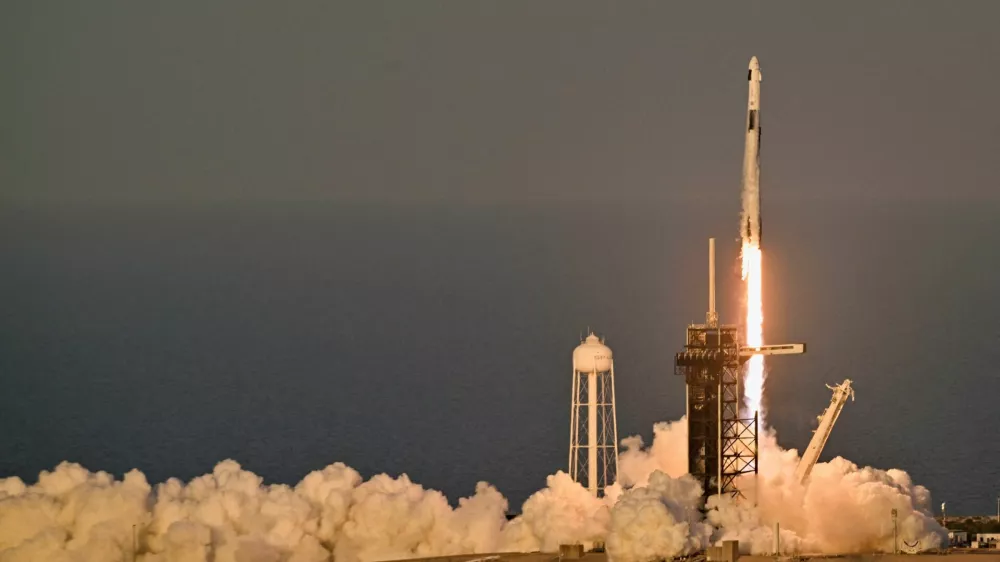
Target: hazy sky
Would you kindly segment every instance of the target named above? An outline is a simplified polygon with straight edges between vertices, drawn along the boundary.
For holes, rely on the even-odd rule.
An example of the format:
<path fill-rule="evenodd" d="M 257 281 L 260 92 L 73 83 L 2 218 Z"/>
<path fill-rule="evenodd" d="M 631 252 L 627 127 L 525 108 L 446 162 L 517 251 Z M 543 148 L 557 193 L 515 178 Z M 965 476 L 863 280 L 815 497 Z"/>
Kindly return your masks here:
<path fill-rule="evenodd" d="M 470 202 L 706 196 L 732 197 L 738 182 L 748 58 L 756 54 L 763 64 L 763 199 L 824 196 L 997 198 L 1000 68 L 999 4 L 995 2 L 631 2 L 176 2 L 151 4 L 124 2 L 24 2 L 0 16 L 2 87 L 0 91 L 0 176 L 5 200 L 132 200 L 359 199 L 394 202 Z"/>

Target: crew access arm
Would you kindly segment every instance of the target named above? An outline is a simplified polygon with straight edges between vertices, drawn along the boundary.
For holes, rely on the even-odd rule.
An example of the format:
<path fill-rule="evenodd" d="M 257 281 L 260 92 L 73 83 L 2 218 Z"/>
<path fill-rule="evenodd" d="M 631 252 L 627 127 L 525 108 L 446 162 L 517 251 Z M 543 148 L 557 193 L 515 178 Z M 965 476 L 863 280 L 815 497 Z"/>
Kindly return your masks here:
<path fill-rule="evenodd" d="M 801 485 L 807 480 L 814 466 L 817 462 L 848 397 L 854 400 L 854 392 L 851 386 L 852 380 L 846 379 L 842 384 L 835 386 L 826 385 L 834 392 L 830 405 L 819 418 L 820 423 L 813 436 L 796 469 L 796 478 Z"/>

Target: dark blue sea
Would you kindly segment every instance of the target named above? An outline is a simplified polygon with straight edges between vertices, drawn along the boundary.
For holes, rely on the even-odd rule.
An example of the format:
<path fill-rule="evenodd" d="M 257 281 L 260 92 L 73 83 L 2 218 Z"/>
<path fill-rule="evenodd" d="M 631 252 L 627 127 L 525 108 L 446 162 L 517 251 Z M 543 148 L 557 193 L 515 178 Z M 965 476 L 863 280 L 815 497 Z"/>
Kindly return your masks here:
<path fill-rule="evenodd" d="M 679 418 L 684 409 L 683 382 L 673 374 L 672 356 L 682 346 L 685 324 L 705 318 L 707 237 L 718 237 L 721 315 L 732 322 L 738 316 L 737 210 L 733 202 L 673 201 L 411 206 L 337 203 L 99 204 L 15 206 L 0 210 L 0 383 L 0 475 L 31 479 L 65 459 L 117 474 L 138 467 L 153 481 L 193 478 L 229 457 L 272 482 L 294 483 L 310 471 L 340 460 L 366 474 L 404 474 L 455 499 L 472 493 L 478 480 L 493 482 L 511 501 L 513 510 L 567 461 L 571 351 L 589 327 L 605 337 L 615 353 L 620 433 L 650 435 L 654 422 Z M 1000 487 L 1000 294 L 1000 204 L 849 202 L 806 200 L 765 202 L 765 340 L 809 342 L 806 356 L 773 359 L 765 397 L 770 419 L 784 447 L 804 448 L 831 393 L 823 384 L 853 379 L 858 400 L 847 404 L 822 458 L 840 455 L 862 465 L 905 469 L 954 514 L 992 513 Z"/>

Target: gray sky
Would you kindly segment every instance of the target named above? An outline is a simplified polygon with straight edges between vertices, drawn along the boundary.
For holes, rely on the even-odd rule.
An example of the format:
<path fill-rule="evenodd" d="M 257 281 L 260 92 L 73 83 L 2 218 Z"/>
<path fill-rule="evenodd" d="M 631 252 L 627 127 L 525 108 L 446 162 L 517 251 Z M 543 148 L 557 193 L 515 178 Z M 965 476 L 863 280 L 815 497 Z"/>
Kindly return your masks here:
<path fill-rule="evenodd" d="M 996 200 L 1000 125 L 995 105 L 1000 85 L 1000 5 L 995 2 L 904 2 L 805 3 L 383 2 L 274 3 L 270 2 L 24 2 L 2 15 L 0 173 L 4 199 L 25 201 L 180 200 L 308 199 L 490 203 L 583 199 L 631 200 L 652 197 L 735 197 L 739 177 L 747 60 L 757 54 L 763 68 L 763 198 L 828 197 L 910 198 L 955 197 Z"/>

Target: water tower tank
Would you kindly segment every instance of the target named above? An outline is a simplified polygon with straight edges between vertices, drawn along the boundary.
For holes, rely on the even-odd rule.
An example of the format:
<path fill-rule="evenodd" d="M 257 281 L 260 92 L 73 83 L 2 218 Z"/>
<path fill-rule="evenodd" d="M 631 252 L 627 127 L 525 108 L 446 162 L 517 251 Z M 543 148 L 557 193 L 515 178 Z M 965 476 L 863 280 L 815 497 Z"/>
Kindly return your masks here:
<path fill-rule="evenodd" d="M 592 333 L 573 351 L 573 365 L 575 370 L 583 373 L 598 372 L 606 372 L 611 370 L 612 362 L 612 350 L 601 342 L 597 336 Z"/>
<path fill-rule="evenodd" d="M 573 351 L 573 382 L 571 408 L 569 466 L 570 476 L 596 496 L 602 496 L 607 487 L 616 482 L 618 463 L 617 436 L 614 383 L 613 352 L 592 332 Z"/>

